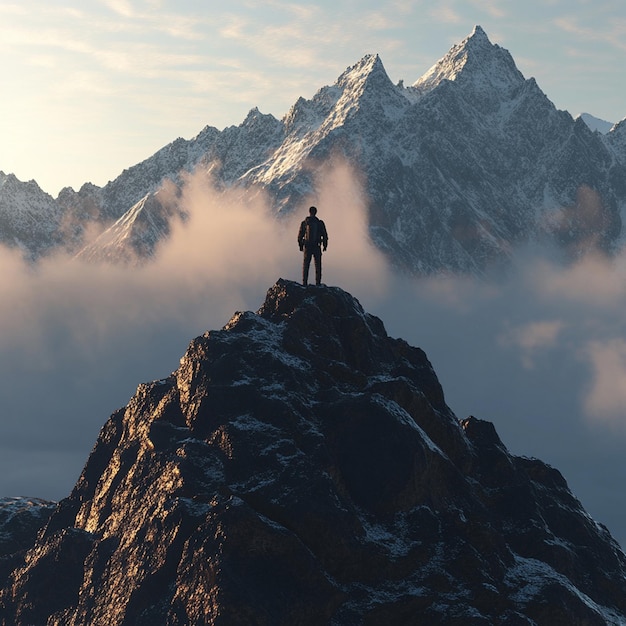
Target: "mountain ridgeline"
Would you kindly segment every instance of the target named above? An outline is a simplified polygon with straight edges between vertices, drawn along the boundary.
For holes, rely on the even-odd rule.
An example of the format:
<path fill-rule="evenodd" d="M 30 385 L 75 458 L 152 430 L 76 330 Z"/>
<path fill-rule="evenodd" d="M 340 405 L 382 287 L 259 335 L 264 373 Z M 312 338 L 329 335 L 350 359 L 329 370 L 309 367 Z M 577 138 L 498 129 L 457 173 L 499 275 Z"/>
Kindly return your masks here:
<path fill-rule="evenodd" d="M 253 108 L 241 124 L 221 130 L 208 126 L 191 140 L 178 139 L 101 188 L 87 183 L 78 192 L 66 187 L 56 200 L 10 176 L 0 175 L 0 242 L 21 247 L 34 259 L 62 247 L 85 259 L 121 262 L 149 260 L 159 242 L 169 235 L 169 219 L 185 211 L 167 194 L 167 202 L 158 192 L 167 180 L 181 186 L 183 173 L 207 171 L 218 186 L 260 186 L 269 194 L 277 220 L 316 198 L 316 173 L 335 157 L 346 158 L 365 180 L 369 235 L 398 271 L 426 275 L 438 271 L 479 273 L 507 261 L 515 247 L 531 242 L 554 243 L 568 260 L 595 248 L 610 252 L 620 245 L 623 231 L 620 215 L 626 204 L 626 121 L 604 134 L 592 131 L 582 119 L 556 109 L 532 78 L 524 78 L 508 51 L 492 43 L 479 26 L 412 85 L 392 84 L 378 55 L 368 55 L 342 73 L 333 85 L 321 88 L 309 101 L 301 97 L 280 121 Z M 85 227 L 94 222 L 111 229 L 85 248 Z M 26 222 L 39 224 L 34 230 L 20 228 Z"/>
<path fill-rule="evenodd" d="M 430 624 L 560 626 L 623 624 L 626 619 L 626 557 L 605 527 L 590 519 L 557 470 L 538 460 L 510 455 L 491 423 L 472 417 L 459 421 L 446 404 L 442 388 L 423 350 L 388 336 L 381 320 L 365 312 L 354 297 L 337 287 L 306 287 L 280 279 L 269 291 L 259 312 L 237 312 L 223 329 L 193 339 L 178 368 L 168 378 L 139 386 L 133 399 L 107 421 L 72 493 L 51 512 L 46 503 L 0 503 L 0 625 L 7 626 L 235 625 L 240 626 Z"/>

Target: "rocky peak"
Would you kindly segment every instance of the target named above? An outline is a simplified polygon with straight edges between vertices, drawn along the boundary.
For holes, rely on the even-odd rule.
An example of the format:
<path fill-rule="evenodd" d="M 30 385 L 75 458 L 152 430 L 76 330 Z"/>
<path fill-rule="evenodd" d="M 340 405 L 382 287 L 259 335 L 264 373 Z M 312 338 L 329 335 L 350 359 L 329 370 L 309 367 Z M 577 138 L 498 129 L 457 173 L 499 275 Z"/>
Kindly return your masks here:
<path fill-rule="evenodd" d="M 268 123 L 275 126 L 278 121 L 275 117 L 270 114 L 263 114 L 257 107 L 253 107 L 248 113 L 244 121 L 242 122 L 241 126 L 243 126 L 251 128 L 260 124 Z"/>
<path fill-rule="evenodd" d="M 108 420 L 71 495 L 60 503 L 29 551 L 11 554 L 13 568 L 0 581 L 0 614 L 5 624 L 119 625 L 124 624 L 202 624 L 317 625 L 422 623 L 621 624 L 626 616 L 626 558 L 606 529 L 591 520 L 557 471 L 537 460 L 511 456 L 490 423 L 472 417 L 460 423 L 446 405 L 437 377 L 423 351 L 387 335 L 381 320 L 365 312 L 355 297 L 336 287 L 305 287 L 281 279 L 272 287 L 258 312 L 238 312 L 223 328 L 193 339 L 176 372 L 166 379 L 139 386 L 131 402 Z"/>
<path fill-rule="evenodd" d="M 453 46 L 448 53 L 424 74 L 413 86 L 425 92 L 433 90 L 445 80 L 459 82 L 465 89 L 482 90 L 497 90 L 501 95 L 512 92 L 524 82 L 524 78 L 517 68 L 513 59 L 508 51 L 495 44 L 491 43 L 486 33 L 480 26 L 476 26 L 471 34 L 461 42 Z"/>
<path fill-rule="evenodd" d="M 337 85 L 341 87 L 350 89 L 361 88 L 370 81 L 383 80 L 388 77 L 382 62 L 378 54 L 367 54 L 358 62 L 344 71 L 337 80 Z"/>
<path fill-rule="evenodd" d="M 252 173 L 252 180 L 279 189 L 284 185 L 291 183 L 299 190 L 295 193 L 284 194 L 276 206 L 281 207 L 287 204 L 294 206 L 302 199 L 302 190 L 310 191 L 310 174 L 307 160 L 310 156 L 321 161 L 327 157 L 327 149 L 333 141 L 332 136 L 335 130 L 345 133 L 351 122 L 359 128 L 364 124 L 375 128 L 380 121 L 406 107 L 406 99 L 400 95 L 400 90 L 392 84 L 378 55 L 366 55 L 356 64 L 346 69 L 332 86 L 326 86 L 319 90 L 310 101 L 300 97 L 283 118 L 284 130 L 284 140 L 268 160 Z"/>
<path fill-rule="evenodd" d="M 406 100 L 401 94 L 402 90 L 393 84 L 387 74 L 380 57 L 376 55 L 365 55 L 359 62 L 345 71 L 336 81 L 336 87 L 341 91 L 341 95 L 327 120 L 327 126 L 335 127 L 348 121 L 356 111 L 374 112 L 378 117 L 380 113 L 384 116 L 392 115 L 406 107 Z"/>
<path fill-rule="evenodd" d="M 49 198 L 52 198 L 47 193 L 43 192 L 34 179 L 27 182 L 20 181 L 13 173 L 6 174 L 2 171 L 0 171 L 0 189 L 4 195 L 4 193 L 8 193 L 12 194 L 19 193 L 28 193 L 32 195 L 44 195 Z"/>

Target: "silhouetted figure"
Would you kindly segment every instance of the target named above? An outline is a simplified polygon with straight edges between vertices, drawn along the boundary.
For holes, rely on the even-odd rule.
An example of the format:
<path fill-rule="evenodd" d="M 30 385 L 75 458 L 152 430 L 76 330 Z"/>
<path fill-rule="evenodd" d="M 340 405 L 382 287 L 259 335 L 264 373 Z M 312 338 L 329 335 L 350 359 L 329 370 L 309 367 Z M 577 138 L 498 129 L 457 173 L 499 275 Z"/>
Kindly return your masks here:
<path fill-rule="evenodd" d="M 303 285 L 307 286 L 311 258 L 314 258 L 315 270 L 315 277 L 316 285 L 321 285 L 322 263 L 322 249 L 326 252 L 328 241 L 328 236 L 324 222 L 316 217 L 317 207 L 311 206 L 309 210 L 309 216 L 301 223 L 298 235 L 298 244 L 301 251 L 304 251 L 303 264 Z"/>

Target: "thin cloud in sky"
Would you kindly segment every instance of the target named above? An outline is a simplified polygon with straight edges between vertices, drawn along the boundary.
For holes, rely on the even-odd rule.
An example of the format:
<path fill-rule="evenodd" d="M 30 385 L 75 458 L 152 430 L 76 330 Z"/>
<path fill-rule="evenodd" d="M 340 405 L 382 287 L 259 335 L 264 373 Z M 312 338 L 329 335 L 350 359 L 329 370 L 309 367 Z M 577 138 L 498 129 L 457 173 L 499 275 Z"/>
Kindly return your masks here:
<path fill-rule="evenodd" d="M 445 2 L 441 2 L 433 7 L 431 3 L 427 3 L 428 15 L 438 22 L 444 24 L 459 25 L 463 24 L 467 25 L 468 22 L 479 23 L 483 22 L 486 17 L 495 20 L 494 25 L 509 16 L 506 5 L 496 0 L 487 1 L 479 0 L 472 0 L 468 2 L 456 0 L 448 0 Z"/>
<path fill-rule="evenodd" d="M 626 51 L 626 21 L 624 17 L 616 18 L 613 12 L 608 13 L 602 10 L 602 6 L 598 6 L 588 15 L 583 16 L 576 14 L 563 15 L 554 20 L 555 26 L 562 31 L 576 36 L 578 40 L 590 44 L 608 44 L 620 52 Z"/>
<path fill-rule="evenodd" d="M 7 25 L 5 29 L 0 28 L 5 47 L 9 43 L 23 48 L 26 58 L 40 57 L 43 50 L 49 60 L 56 59 L 57 71 L 71 75 L 77 67 L 89 67 L 92 72 L 97 69 L 108 70 L 128 75 L 139 75 L 149 67 L 153 70 L 151 75 L 156 75 L 156 69 L 164 64 L 169 66 L 200 62 L 200 57 L 175 53 L 166 53 L 158 45 L 140 42 L 126 42 L 122 41 L 103 43 L 105 34 L 101 31 L 105 28 L 101 23 L 95 29 L 92 20 L 86 20 L 84 15 L 76 16 L 73 22 L 67 23 L 67 16 L 56 14 L 46 16 L 45 24 L 37 24 L 35 28 Z"/>
<path fill-rule="evenodd" d="M 245 17 L 239 14 L 228 14 L 226 24 L 219 28 L 220 36 L 234 42 L 265 60 L 271 62 L 272 67 L 267 69 L 273 75 L 276 70 L 283 72 L 287 68 L 312 68 L 325 66 L 328 46 L 332 44 L 336 47 L 345 47 L 347 43 L 354 40 L 356 30 L 363 34 L 363 25 L 347 27 L 345 23 L 324 13 L 312 12 L 303 13 L 299 12 L 286 12 L 274 21 L 264 23 L 252 15 Z"/>
<path fill-rule="evenodd" d="M 369 12 L 365 14 L 363 18 L 359 21 L 359 25 L 364 28 L 366 33 L 370 33 L 390 30 L 398 26 L 398 19 L 396 15 L 391 16 L 383 11 L 377 11 L 375 12 Z"/>
<path fill-rule="evenodd" d="M 129 0 L 103 0 L 103 4 L 111 10 L 116 13 L 124 17 L 131 18 L 135 16 L 135 12 Z"/>
<path fill-rule="evenodd" d="M 20 15 L 28 15 L 28 10 L 24 5 L 15 3 L 3 3 L 0 7 L 0 14 Z"/>
<path fill-rule="evenodd" d="M 401 15 L 405 16 L 411 14 L 415 9 L 417 4 L 415 0 L 392 0 L 390 3 L 390 9 L 396 12 Z"/>
<path fill-rule="evenodd" d="M 488 15 L 499 20 L 503 19 L 509 15 L 510 2 L 505 2 L 501 0 L 471 0 L 471 3 L 474 9 L 483 11 Z"/>
<path fill-rule="evenodd" d="M 430 16 L 436 20 L 448 24 L 457 24 L 462 23 L 463 19 L 462 17 L 451 5 L 442 3 L 436 6 L 429 11 Z"/>
<path fill-rule="evenodd" d="M 272 0 L 268 1 L 264 0 L 253 3 L 248 3 L 248 7 L 252 4 L 261 11 L 270 7 L 276 10 L 276 14 L 289 15 L 289 14 L 300 20 L 307 20 L 315 19 L 316 16 L 319 16 L 320 10 L 317 4 L 310 5 L 292 2 L 286 2 L 279 0 Z"/>

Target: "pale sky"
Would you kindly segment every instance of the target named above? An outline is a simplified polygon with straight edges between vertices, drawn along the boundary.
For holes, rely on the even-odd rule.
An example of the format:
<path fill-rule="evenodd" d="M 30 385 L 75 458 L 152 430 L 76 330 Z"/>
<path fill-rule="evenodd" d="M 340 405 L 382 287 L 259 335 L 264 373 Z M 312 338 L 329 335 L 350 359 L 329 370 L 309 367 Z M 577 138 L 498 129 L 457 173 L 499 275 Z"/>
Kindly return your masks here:
<path fill-rule="evenodd" d="M 586 112 L 613 123 L 626 117 L 626 4 L 621 0 L 448 0 L 321 0 L 317 2 L 234 0 L 227 2 L 188 0 L 22 0 L 15 2 L 0 1 L 0 57 L 2 61 L 0 111 L 0 169 L 25 181 L 34 179 L 53 197 L 65 186 L 80 187 L 85 181 L 102 185 L 178 137 L 193 138 L 206 124 L 220 128 L 240 124 L 253 106 L 280 119 L 300 96 L 310 99 L 319 88 L 332 83 L 347 68 L 369 53 L 379 53 L 391 80 L 412 83 L 479 23 L 492 41 L 509 50 L 526 78 L 533 76 L 555 105 L 575 115 Z"/>

